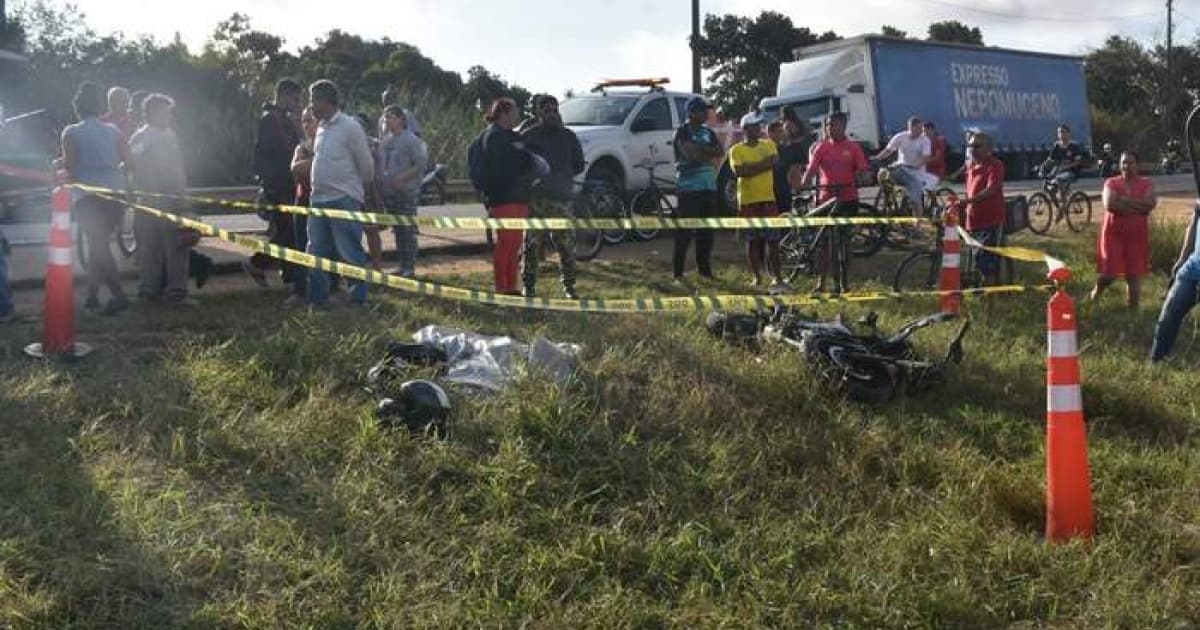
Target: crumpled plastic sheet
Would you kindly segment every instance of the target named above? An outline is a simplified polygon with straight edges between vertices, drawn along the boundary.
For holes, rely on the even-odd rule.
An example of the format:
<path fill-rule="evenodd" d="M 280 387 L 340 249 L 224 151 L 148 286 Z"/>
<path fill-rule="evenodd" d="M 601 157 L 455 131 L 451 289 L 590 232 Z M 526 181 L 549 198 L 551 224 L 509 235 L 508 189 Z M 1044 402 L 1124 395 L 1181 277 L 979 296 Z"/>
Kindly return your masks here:
<path fill-rule="evenodd" d="M 512 385 L 522 374 L 527 373 L 550 379 L 559 384 L 565 384 L 575 372 L 582 346 L 571 343 L 556 343 L 539 336 L 529 345 L 507 336 L 487 336 L 455 328 L 430 325 L 423 328 L 412 336 L 417 343 L 442 350 L 448 356 L 448 369 L 443 381 L 479 387 L 498 392 Z"/>

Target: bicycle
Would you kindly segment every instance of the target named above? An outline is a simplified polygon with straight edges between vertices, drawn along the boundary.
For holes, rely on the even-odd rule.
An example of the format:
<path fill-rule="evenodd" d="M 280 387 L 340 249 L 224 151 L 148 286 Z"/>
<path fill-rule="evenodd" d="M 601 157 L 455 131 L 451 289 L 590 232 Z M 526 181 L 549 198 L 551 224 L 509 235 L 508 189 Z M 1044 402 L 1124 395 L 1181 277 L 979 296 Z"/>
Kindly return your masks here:
<path fill-rule="evenodd" d="M 937 211 L 933 219 L 933 223 L 936 235 L 933 245 L 929 250 L 916 252 L 905 258 L 900 264 L 893 279 L 893 290 L 899 293 L 910 291 L 932 291 L 939 288 L 941 268 L 944 260 L 944 211 Z M 975 255 L 960 256 L 961 279 L 963 288 L 978 288 L 984 286 L 984 276 L 975 267 Z M 1014 276 L 1014 269 L 1012 261 L 1003 257 L 1000 262 L 1000 284 L 1012 284 Z M 968 245 L 964 242 L 963 252 L 969 254 Z M 1002 234 L 1001 244 L 1003 247 L 1005 238 Z"/>
<path fill-rule="evenodd" d="M 947 188 L 927 189 L 923 197 L 923 203 L 920 212 L 914 212 L 912 207 L 913 203 L 905 188 L 895 180 L 894 170 L 898 166 L 891 166 L 878 169 L 878 190 L 874 204 L 879 214 L 886 217 L 930 217 L 939 209 L 946 205 L 948 196 L 954 192 Z M 903 250 L 926 246 L 933 236 L 920 225 L 899 227 L 883 226 L 886 233 L 884 244 L 894 249 Z"/>
<path fill-rule="evenodd" d="M 840 290 L 848 289 L 849 260 L 853 256 L 861 256 L 875 253 L 882 247 L 885 234 L 880 225 L 848 226 L 797 227 L 788 229 L 779 242 L 784 275 L 788 282 L 792 282 L 803 273 L 814 277 L 821 268 L 827 246 L 832 249 L 829 262 L 834 265 L 835 279 Z M 810 210 L 808 206 L 813 200 L 810 190 L 800 192 L 793 196 L 793 210 L 783 216 L 812 218 L 832 216 L 842 203 L 835 197 Z M 870 216 L 875 214 L 875 208 L 859 201 L 857 205 L 857 216 Z M 839 185 L 827 186 L 836 190 Z M 821 273 L 821 285 L 825 274 Z"/>
<path fill-rule="evenodd" d="M 646 217 L 669 218 L 676 216 L 675 206 L 663 189 L 658 186 L 659 182 L 674 184 L 671 180 L 655 176 L 655 168 L 662 166 L 671 166 L 673 162 L 648 160 L 634 167 L 648 171 L 649 179 L 648 187 L 637 192 L 632 198 L 628 209 L 630 218 Z M 662 228 L 640 228 L 635 226 L 632 230 L 634 236 L 643 241 L 654 240 Z"/>
<path fill-rule="evenodd" d="M 624 212 L 624 205 L 619 195 L 605 186 L 585 186 L 572 201 L 574 218 L 581 220 L 620 218 Z M 575 228 L 575 256 L 578 261 L 588 261 L 593 259 L 599 254 L 607 240 L 605 236 L 605 229 L 590 227 Z"/>
<path fill-rule="evenodd" d="M 1062 206 L 1059 200 L 1069 189 L 1069 185 L 1061 182 L 1057 178 L 1061 171 L 1056 167 L 1050 170 L 1040 169 L 1043 180 L 1042 191 L 1029 196 L 1027 211 L 1027 223 L 1031 231 L 1039 235 L 1046 234 L 1054 224 L 1065 220 L 1070 230 L 1074 232 L 1081 232 L 1092 219 L 1092 207 L 1090 197 L 1082 191 L 1071 192 L 1067 198 L 1066 208 Z"/>

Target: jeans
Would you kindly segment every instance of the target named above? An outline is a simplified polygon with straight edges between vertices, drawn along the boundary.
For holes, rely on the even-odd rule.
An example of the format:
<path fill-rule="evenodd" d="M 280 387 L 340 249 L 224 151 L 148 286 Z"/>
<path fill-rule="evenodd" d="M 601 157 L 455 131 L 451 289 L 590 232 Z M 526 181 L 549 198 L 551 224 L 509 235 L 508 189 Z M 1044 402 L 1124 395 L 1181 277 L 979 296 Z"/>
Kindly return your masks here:
<path fill-rule="evenodd" d="M 346 263 L 362 267 L 366 266 L 367 256 L 362 244 L 363 228 L 362 223 L 325 217 L 309 216 L 307 228 L 308 235 L 307 254 L 328 259 L 334 252 Z M 329 296 L 329 274 L 323 270 L 313 269 L 309 271 L 308 286 L 308 302 L 317 305 L 327 305 Z M 362 202 L 349 197 L 342 197 L 328 202 L 313 202 L 312 207 L 353 211 L 362 211 Z M 351 301 L 364 304 L 367 297 L 367 283 L 356 279 L 347 279 L 351 287 Z"/>
<path fill-rule="evenodd" d="M 415 264 L 418 253 L 418 228 L 414 225 L 396 225 L 393 230 L 396 242 L 396 249 L 399 260 L 399 275 L 406 277 L 412 277 L 415 273 Z M 385 195 L 384 202 L 387 209 L 390 213 L 398 216 L 413 217 L 417 216 L 416 200 L 410 195 L 399 194 L 395 195 Z"/>
<path fill-rule="evenodd" d="M 305 215 L 293 215 L 293 231 L 294 235 L 293 240 L 295 247 L 298 251 L 307 251 L 308 237 L 308 217 Z M 303 273 L 299 273 L 295 276 L 292 288 L 292 294 L 306 298 L 307 294 L 308 276 L 313 272 L 306 269 Z"/>
<path fill-rule="evenodd" d="M 908 197 L 913 204 L 913 208 L 918 210 L 922 208 L 925 185 L 917 170 L 902 166 L 898 166 L 892 169 L 892 173 L 895 181 L 905 188 Z"/>
<path fill-rule="evenodd" d="M 11 299 L 12 295 L 9 283 L 9 269 L 8 260 L 10 253 L 10 247 L 3 232 L 0 230 L 0 317 L 7 316 L 13 312 L 14 308 Z"/>
<path fill-rule="evenodd" d="M 1164 303 L 1156 326 L 1151 354 L 1151 360 L 1155 362 L 1163 360 L 1171 352 L 1183 319 L 1197 303 L 1200 298 L 1198 291 L 1200 287 L 1200 281 L 1184 278 L 1177 275 Z"/>

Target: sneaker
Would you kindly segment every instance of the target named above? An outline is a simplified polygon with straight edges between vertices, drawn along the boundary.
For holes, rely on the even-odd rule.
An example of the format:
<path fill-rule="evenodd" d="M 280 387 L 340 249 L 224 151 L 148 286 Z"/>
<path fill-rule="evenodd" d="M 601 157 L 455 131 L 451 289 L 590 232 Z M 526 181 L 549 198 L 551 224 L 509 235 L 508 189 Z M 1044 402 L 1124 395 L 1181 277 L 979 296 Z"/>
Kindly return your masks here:
<path fill-rule="evenodd" d="M 114 316 L 125 310 L 129 307 L 129 300 L 123 296 L 118 296 L 110 299 L 100 311 L 102 315 L 109 316 Z"/>
<path fill-rule="evenodd" d="M 536 288 L 533 286 L 526 286 L 521 294 L 523 297 L 532 299 L 537 297 L 536 292 Z"/>
<path fill-rule="evenodd" d="M 264 272 L 254 267 L 249 260 L 244 260 L 241 264 L 242 270 L 253 279 L 256 284 L 262 288 L 266 288 L 269 286 Z"/>
<path fill-rule="evenodd" d="M 567 299 L 574 300 L 578 300 L 580 299 L 577 291 L 573 285 L 568 287 L 564 287 L 564 294 Z"/>

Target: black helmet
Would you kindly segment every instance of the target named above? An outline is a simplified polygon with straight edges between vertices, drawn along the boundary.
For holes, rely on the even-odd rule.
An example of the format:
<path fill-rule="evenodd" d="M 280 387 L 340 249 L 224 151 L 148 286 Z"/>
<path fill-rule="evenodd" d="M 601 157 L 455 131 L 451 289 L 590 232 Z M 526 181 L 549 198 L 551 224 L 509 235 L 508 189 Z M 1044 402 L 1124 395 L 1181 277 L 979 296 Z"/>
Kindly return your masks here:
<path fill-rule="evenodd" d="M 757 338 L 760 327 L 759 319 L 755 315 L 745 314 L 738 314 L 728 315 L 724 313 L 713 311 L 706 317 L 705 326 L 713 336 L 734 342 L 747 343 L 752 342 Z"/>
<path fill-rule="evenodd" d="M 437 437 L 447 437 L 448 419 L 451 408 L 449 398 L 445 391 L 435 383 L 424 380 L 414 380 L 402 383 L 395 397 L 380 400 L 375 411 L 376 417 L 380 424 L 386 427 L 404 426 L 414 433 L 431 434 Z"/>

